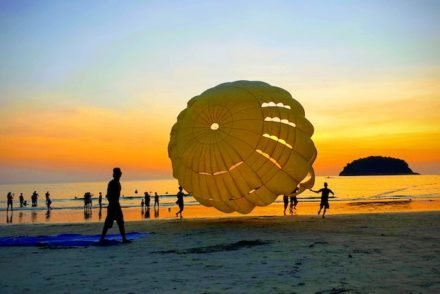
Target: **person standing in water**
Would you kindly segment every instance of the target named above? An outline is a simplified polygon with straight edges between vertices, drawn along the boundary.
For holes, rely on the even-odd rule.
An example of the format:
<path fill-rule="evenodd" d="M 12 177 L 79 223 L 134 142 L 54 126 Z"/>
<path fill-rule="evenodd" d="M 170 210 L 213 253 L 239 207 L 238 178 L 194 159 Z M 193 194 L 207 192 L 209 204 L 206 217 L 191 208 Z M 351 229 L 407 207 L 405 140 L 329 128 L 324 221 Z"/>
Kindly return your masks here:
<path fill-rule="evenodd" d="M 98 202 L 100 210 L 102 209 L 102 192 L 99 192 Z"/>
<path fill-rule="evenodd" d="M 105 220 L 100 240 L 100 244 L 105 242 L 105 236 L 109 228 L 113 227 L 113 222 L 115 221 L 117 222 L 122 239 L 123 243 L 131 243 L 126 237 L 124 222 L 123 213 L 120 205 L 119 200 L 121 193 L 121 188 L 120 179 L 122 175 L 121 169 L 116 166 L 113 170 L 113 178 L 108 184 L 107 192 L 107 196 L 109 203 L 107 209 L 107 216 Z"/>
<path fill-rule="evenodd" d="M 51 207 L 52 200 L 51 202 L 50 195 L 49 191 L 47 191 L 45 195 L 46 199 L 47 210 L 53 209 Z"/>
<path fill-rule="evenodd" d="M 329 196 L 330 192 L 333 196 L 334 194 L 334 192 L 332 190 L 328 189 L 328 185 L 325 181 L 324 186 L 324 187 L 317 191 L 311 189 L 309 190 L 315 193 L 321 193 L 321 197 L 320 208 L 318 212 L 318 214 L 319 216 L 323 207 L 324 209 L 322 217 L 323 218 L 325 218 L 325 214 L 327 209 L 329 209 Z"/>
<path fill-rule="evenodd" d="M 149 210 L 150 206 L 150 203 L 151 197 L 149 193 L 148 192 L 144 192 L 145 206 L 146 210 L 148 208 Z"/>
<path fill-rule="evenodd" d="M 38 198 L 39 196 L 37 192 L 35 191 L 34 191 L 31 197 L 32 203 L 32 207 L 37 207 Z"/>
<path fill-rule="evenodd" d="M 180 185 L 179 187 L 179 192 L 177 194 L 177 199 L 176 204 L 178 205 L 179 209 L 180 210 L 176 213 L 176 217 L 178 217 L 180 214 L 180 218 L 183 218 L 182 213 L 184 209 L 184 198 L 182 197 L 187 196 L 183 193 L 183 189 Z"/>
<path fill-rule="evenodd" d="M 8 211 L 10 206 L 11 210 L 12 212 L 13 210 L 13 195 L 14 197 L 13 193 L 9 192 L 8 191 L 7 198 L 7 211 Z"/>
<path fill-rule="evenodd" d="M 157 192 L 155 192 L 154 199 L 154 208 L 156 208 L 156 204 L 158 208 L 159 206 L 159 196 Z"/>
<path fill-rule="evenodd" d="M 20 207 L 23 207 L 24 205 L 24 198 L 23 193 L 20 193 L 19 199 L 20 205 Z"/>

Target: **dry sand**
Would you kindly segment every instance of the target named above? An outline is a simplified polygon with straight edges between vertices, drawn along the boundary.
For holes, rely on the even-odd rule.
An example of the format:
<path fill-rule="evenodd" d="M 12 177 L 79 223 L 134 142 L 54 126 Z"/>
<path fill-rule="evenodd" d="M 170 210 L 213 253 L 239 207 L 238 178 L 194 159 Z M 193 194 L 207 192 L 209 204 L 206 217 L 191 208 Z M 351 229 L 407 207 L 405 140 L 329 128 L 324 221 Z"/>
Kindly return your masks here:
<path fill-rule="evenodd" d="M 315 216 L 272 217 L 254 216 L 237 218 L 165 220 L 126 222 L 128 232 L 151 232 L 151 234 L 130 244 L 105 247 L 92 246 L 83 248 L 53 249 L 32 247 L 9 247 L 0 249 L 0 293 L 85 293 L 102 291 L 115 293 L 288 293 L 440 293 L 440 212 L 431 212 L 331 215 L 324 220 Z M 12 225 L 0 227 L 0 236 L 34 235 L 66 233 L 98 234 L 103 226 L 99 223 L 71 224 Z M 118 232 L 115 225 L 111 233 Z"/>

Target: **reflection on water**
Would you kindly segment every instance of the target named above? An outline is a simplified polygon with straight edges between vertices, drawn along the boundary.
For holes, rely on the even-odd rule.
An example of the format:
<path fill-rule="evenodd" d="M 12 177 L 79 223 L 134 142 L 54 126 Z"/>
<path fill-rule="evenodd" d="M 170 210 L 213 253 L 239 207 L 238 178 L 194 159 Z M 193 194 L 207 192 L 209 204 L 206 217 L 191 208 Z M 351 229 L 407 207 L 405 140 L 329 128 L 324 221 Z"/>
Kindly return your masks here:
<path fill-rule="evenodd" d="M 100 205 L 99 210 L 99 212 L 98 215 L 100 221 L 102 217 L 102 205 Z"/>
<path fill-rule="evenodd" d="M 84 210 L 84 219 L 87 220 L 91 219 L 92 217 L 92 209 L 87 208 L 85 209 Z"/>
<path fill-rule="evenodd" d="M 154 216 L 155 218 L 159 218 L 159 207 L 156 207 L 155 205 L 154 210 Z"/>
<path fill-rule="evenodd" d="M 78 223 L 87 221 L 88 222 L 101 222 L 106 216 L 106 212 L 102 209 L 96 208 L 97 212 L 93 213 L 95 209 L 55 209 L 51 210 L 35 209 L 25 209 L 14 212 L 19 215 L 14 218 L 11 211 L 7 212 L 6 210 L 2 211 L 0 209 L 0 218 L 4 221 L 0 221 L 0 225 L 6 223 L 8 224 L 14 222 L 18 224 L 35 223 Z M 123 208 L 124 218 L 126 221 L 141 220 L 149 219 L 153 218 L 153 213 L 154 211 L 154 218 L 159 218 L 160 210 L 156 208 L 153 212 L 153 208 L 142 210 L 140 215 L 138 208 Z M 166 215 L 161 217 L 169 218 L 170 217 Z"/>
<path fill-rule="evenodd" d="M 6 223 L 12 223 L 13 212 L 12 211 L 9 216 L 9 213 L 10 212 L 7 212 L 6 217 Z"/>
<path fill-rule="evenodd" d="M 34 223 L 36 222 L 37 218 L 37 211 L 32 211 L 31 214 L 31 222 Z"/>

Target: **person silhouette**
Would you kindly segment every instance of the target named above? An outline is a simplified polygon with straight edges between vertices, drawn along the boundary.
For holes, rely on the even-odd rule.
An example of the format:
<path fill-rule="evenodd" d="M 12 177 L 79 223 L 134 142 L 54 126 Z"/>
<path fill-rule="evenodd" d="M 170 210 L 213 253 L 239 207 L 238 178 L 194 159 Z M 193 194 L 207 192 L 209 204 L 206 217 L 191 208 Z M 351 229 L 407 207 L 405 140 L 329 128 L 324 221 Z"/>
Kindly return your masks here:
<path fill-rule="evenodd" d="M 20 205 L 20 207 L 23 207 L 24 203 L 24 198 L 23 193 L 20 193 L 19 199 Z"/>
<path fill-rule="evenodd" d="M 124 221 L 123 214 L 119 201 L 121 193 L 121 188 L 120 179 L 122 175 L 121 169 L 116 166 L 113 170 L 113 178 L 108 184 L 107 192 L 107 196 L 109 203 L 107 207 L 107 216 L 105 220 L 104 225 L 100 239 L 100 243 L 105 243 L 105 236 L 109 228 L 113 227 L 113 222 L 115 221 L 117 222 L 122 239 L 123 244 L 132 242 L 126 238 Z"/>
<path fill-rule="evenodd" d="M 151 197 L 149 193 L 148 192 L 144 192 L 145 206 L 145 208 L 150 208 L 150 203 Z"/>
<path fill-rule="evenodd" d="M 159 196 L 157 192 L 155 192 L 154 199 L 154 208 L 156 208 L 156 204 L 158 208 L 159 206 Z"/>
<path fill-rule="evenodd" d="M 7 211 L 9 211 L 9 206 L 11 209 L 12 212 L 13 210 L 13 197 L 14 197 L 13 193 L 9 192 L 8 191 L 7 198 Z"/>
<path fill-rule="evenodd" d="M 38 198 L 39 196 L 37 192 L 35 191 L 34 191 L 31 197 L 32 205 L 32 207 L 37 207 L 38 203 Z"/>
<path fill-rule="evenodd" d="M 290 206 L 289 210 L 290 214 L 293 214 L 296 209 L 296 207 L 298 203 L 297 197 L 295 194 L 294 196 L 290 196 Z"/>
<path fill-rule="evenodd" d="M 49 191 L 47 191 L 45 195 L 46 199 L 47 210 L 53 209 L 51 207 L 52 200 L 51 202 L 50 195 Z"/>
<path fill-rule="evenodd" d="M 325 181 L 324 186 L 324 187 L 317 191 L 311 189 L 309 190 L 315 193 L 321 193 L 321 197 L 320 208 L 318 212 L 318 214 L 319 216 L 323 207 L 324 209 L 322 217 L 323 218 L 325 218 L 325 214 L 327 209 L 329 209 L 329 196 L 330 192 L 333 196 L 334 194 L 334 192 L 332 190 L 328 189 L 328 185 Z"/>
<path fill-rule="evenodd" d="M 288 195 L 284 194 L 283 197 L 284 209 L 283 213 L 285 214 L 283 215 L 286 215 L 286 211 L 289 201 Z"/>
<path fill-rule="evenodd" d="M 290 206 L 289 208 L 290 214 L 293 214 L 295 208 L 296 211 L 296 207 L 298 203 L 297 196 L 298 190 L 299 192 L 299 187 L 296 187 L 295 189 L 290 196 Z"/>
<path fill-rule="evenodd" d="M 99 192 L 98 202 L 100 210 L 101 208 L 102 210 L 102 192 Z"/>
<path fill-rule="evenodd" d="M 182 213 L 184 209 L 184 196 L 187 196 L 183 193 L 183 189 L 180 185 L 179 187 L 179 191 L 176 196 L 177 196 L 177 199 L 176 204 L 178 205 L 179 209 L 179 210 L 176 214 L 176 218 L 180 213 L 180 218 L 184 217 L 183 216 Z"/>

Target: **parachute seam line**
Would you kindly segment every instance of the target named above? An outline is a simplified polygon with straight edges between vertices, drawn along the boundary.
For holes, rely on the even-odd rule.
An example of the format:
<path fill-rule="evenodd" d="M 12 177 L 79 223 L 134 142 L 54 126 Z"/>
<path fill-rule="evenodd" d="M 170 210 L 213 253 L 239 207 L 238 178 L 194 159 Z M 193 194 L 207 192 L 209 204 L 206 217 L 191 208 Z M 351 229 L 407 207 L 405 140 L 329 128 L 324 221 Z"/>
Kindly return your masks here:
<path fill-rule="evenodd" d="M 195 114 L 197 114 L 197 117 L 200 117 L 200 120 L 205 123 L 208 124 L 209 122 L 209 118 L 207 113 L 205 112 L 198 111 L 196 112 L 193 108 L 192 111 Z"/>
<path fill-rule="evenodd" d="M 255 150 L 255 149 L 258 145 L 256 146 L 254 146 L 250 145 L 247 141 L 241 139 L 241 138 L 234 136 L 230 134 L 227 135 L 234 139 L 241 142 L 250 147 L 251 150 Z M 245 161 L 251 156 L 252 152 L 245 158 L 242 156 L 238 156 L 244 161 Z M 225 140 L 222 141 L 229 145 L 231 144 Z"/>
<path fill-rule="evenodd" d="M 186 146 L 185 150 L 183 151 L 181 156 L 180 156 L 181 158 L 185 157 L 187 152 L 192 148 L 198 144 L 196 143 L 200 143 L 195 137 L 197 136 L 193 136 L 193 140 L 189 142 Z"/>
<path fill-rule="evenodd" d="M 232 127 L 231 128 L 227 128 L 232 131 L 232 130 L 236 130 L 243 131 L 254 134 L 259 136 L 260 134 L 261 136 L 261 133 L 257 133 L 244 128 Z"/>
<path fill-rule="evenodd" d="M 241 108 L 240 108 L 235 111 L 232 111 L 231 109 L 231 114 L 237 114 L 241 112 L 247 112 L 247 110 L 252 109 L 260 109 L 259 104 L 258 106 L 258 102 L 254 107 L 254 105 L 252 106 Z"/>
<path fill-rule="evenodd" d="M 238 185 L 237 184 L 236 179 L 235 181 L 234 176 L 233 178 L 228 170 L 228 174 L 232 181 L 232 182 L 234 185 L 236 189 L 239 193 L 240 195 L 242 194 L 240 189 Z M 234 194 L 230 193 L 230 197 L 234 196 L 232 195 Z"/>
<path fill-rule="evenodd" d="M 260 104 L 255 94 L 247 89 L 234 85 L 231 87 L 234 87 L 238 89 L 242 90 L 248 93 L 252 97 L 253 97 L 257 105 L 261 105 Z M 260 134 L 264 133 L 263 132 L 263 130 L 264 124 L 261 125 Z M 261 139 L 260 137 L 259 142 L 257 142 L 257 147 L 258 145 L 258 144 L 261 140 Z M 264 121 L 264 117 L 261 115 L 260 120 L 262 117 Z M 261 111 L 260 114 L 262 114 Z M 261 110 L 261 107 L 260 108 Z"/>
<path fill-rule="evenodd" d="M 226 140 L 223 140 L 222 143 L 228 146 L 231 151 L 235 153 L 233 154 L 240 159 L 242 162 L 243 160 L 243 159 L 240 153 L 240 152 L 237 151 L 231 143 Z M 231 137 L 233 137 L 232 135 Z"/>
<path fill-rule="evenodd" d="M 232 181 L 231 181 L 233 185 L 234 185 L 238 192 L 239 191 L 240 191 L 237 186 L 234 180 L 234 179 L 228 171 L 228 174 Z M 226 189 L 226 190 L 230 196 L 232 196 L 232 192 L 230 191 L 232 191 L 228 185 L 225 185 Z M 224 156 L 222 153 L 221 156 L 224 162 L 225 158 L 224 160 Z M 223 182 L 227 182 L 225 181 L 227 180 L 223 179 L 222 178 Z M 232 209 L 236 210 L 238 209 L 236 209 L 232 207 L 231 207 Z M 229 201 L 229 198 L 228 199 Z"/>
<path fill-rule="evenodd" d="M 192 143 L 191 145 L 187 146 L 187 147 L 183 152 L 181 156 L 178 157 L 183 159 L 186 155 L 186 153 L 192 149 L 197 147 L 196 143 Z M 185 166 L 187 165 L 184 162 Z"/>

